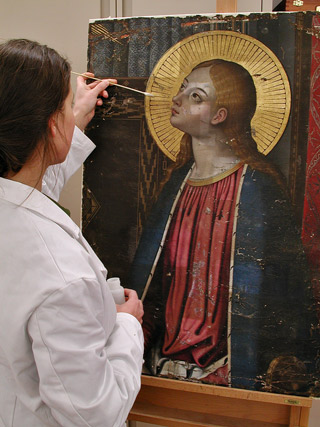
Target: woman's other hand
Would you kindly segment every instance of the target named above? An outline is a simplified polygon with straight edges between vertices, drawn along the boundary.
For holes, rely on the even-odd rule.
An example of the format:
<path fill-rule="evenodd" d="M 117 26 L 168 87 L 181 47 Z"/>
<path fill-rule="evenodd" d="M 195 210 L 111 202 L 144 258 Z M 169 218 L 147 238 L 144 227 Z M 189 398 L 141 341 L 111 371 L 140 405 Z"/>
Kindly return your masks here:
<path fill-rule="evenodd" d="M 128 313 L 134 316 L 141 323 L 142 323 L 143 313 L 144 315 L 143 305 L 141 299 L 140 301 L 137 294 L 135 290 L 125 288 L 124 290 L 125 294 L 126 302 L 123 304 L 115 306 L 117 307 L 117 312 L 123 312 Z"/>
<path fill-rule="evenodd" d="M 113 83 L 117 83 L 117 80 L 113 79 L 105 79 L 102 81 L 95 81 L 89 84 L 86 84 L 86 77 L 78 76 L 77 79 L 77 86 L 76 93 L 74 99 L 74 105 L 73 110 L 75 118 L 75 123 L 77 127 L 83 131 L 93 117 L 95 113 L 95 107 L 103 105 L 103 101 L 100 97 L 108 98 L 108 93 L 106 89 L 109 85 Z M 87 78 L 94 77 L 93 73 L 86 72 L 85 74 Z"/>

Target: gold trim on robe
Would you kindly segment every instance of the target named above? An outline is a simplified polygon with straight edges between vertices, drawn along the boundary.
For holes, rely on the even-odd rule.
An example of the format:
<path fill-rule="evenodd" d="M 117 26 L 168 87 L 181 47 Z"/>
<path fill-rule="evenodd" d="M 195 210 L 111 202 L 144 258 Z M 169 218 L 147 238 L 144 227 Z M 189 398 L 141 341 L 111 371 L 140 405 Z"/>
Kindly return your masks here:
<path fill-rule="evenodd" d="M 227 170 L 217 175 L 210 177 L 202 179 L 198 179 L 190 178 L 187 180 L 187 184 L 193 186 L 203 186 L 212 184 L 221 180 L 232 174 L 243 166 L 243 162 L 241 162 L 237 164 L 232 168 Z"/>

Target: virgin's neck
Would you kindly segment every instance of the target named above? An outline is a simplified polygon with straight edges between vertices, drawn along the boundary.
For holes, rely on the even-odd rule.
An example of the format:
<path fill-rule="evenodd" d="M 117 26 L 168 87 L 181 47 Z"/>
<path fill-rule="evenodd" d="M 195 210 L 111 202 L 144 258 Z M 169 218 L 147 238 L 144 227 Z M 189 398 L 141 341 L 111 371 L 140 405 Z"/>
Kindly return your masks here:
<path fill-rule="evenodd" d="M 195 163 L 195 165 L 191 177 L 195 179 L 201 179 L 211 177 L 217 175 L 234 167 L 239 162 L 239 158 L 234 153 L 226 138 L 221 138 L 221 136 L 211 138 L 208 140 L 200 140 L 196 138 L 192 138 L 192 145 Z"/>

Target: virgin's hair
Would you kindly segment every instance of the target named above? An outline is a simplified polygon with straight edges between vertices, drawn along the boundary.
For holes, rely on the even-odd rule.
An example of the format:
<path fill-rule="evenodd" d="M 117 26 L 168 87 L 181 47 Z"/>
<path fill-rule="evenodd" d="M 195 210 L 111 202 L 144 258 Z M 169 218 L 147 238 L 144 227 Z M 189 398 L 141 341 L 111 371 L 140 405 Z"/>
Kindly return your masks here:
<path fill-rule="evenodd" d="M 238 64 L 233 62 L 220 59 L 215 59 L 198 64 L 193 70 L 205 67 L 210 67 L 210 75 L 215 91 L 216 97 L 215 101 L 217 109 L 224 107 L 227 111 L 227 116 L 225 120 L 218 125 L 225 135 L 235 154 L 239 157 L 242 162 L 247 164 L 254 169 L 259 170 L 272 176 L 281 187 L 285 190 L 285 181 L 283 176 L 279 170 L 262 154 L 258 151 L 256 143 L 252 137 L 251 122 L 256 109 L 256 91 L 254 83 L 250 74 L 245 68 Z M 185 133 L 181 141 L 180 151 L 175 164 L 168 168 L 168 173 L 165 179 L 167 182 L 173 170 L 179 168 L 189 161 L 192 157 L 191 137 Z"/>
<path fill-rule="evenodd" d="M 67 60 L 61 57 L 55 50 L 34 41 L 23 39 L 12 39 L 0 45 L 0 176 L 4 177 L 9 173 L 17 173 L 29 159 L 40 143 L 44 143 L 44 155 L 50 154 L 49 120 L 53 114 L 61 111 L 65 100 L 70 90 L 70 77 L 71 67 Z"/>

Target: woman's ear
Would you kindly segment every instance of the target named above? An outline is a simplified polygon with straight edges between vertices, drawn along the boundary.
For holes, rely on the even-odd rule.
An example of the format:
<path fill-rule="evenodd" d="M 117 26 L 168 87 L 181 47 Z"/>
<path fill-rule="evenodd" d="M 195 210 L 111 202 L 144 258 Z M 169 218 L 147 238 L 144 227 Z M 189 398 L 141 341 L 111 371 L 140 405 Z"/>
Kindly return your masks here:
<path fill-rule="evenodd" d="M 216 125 L 223 122 L 227 117 L 227 115 L 228 113 L 226 108 L 222 107 L 223 108 L 219 108 L 212 118 L 211 120 L 211 124 Z"/>
<path fill-rule="evenodd" d="M 57 130 L 56 121 L 54 116 L 52 116 L 49 120 L 48 125 L 50 132 L 51 136 L 54 137 L 56 136 Z"/>

